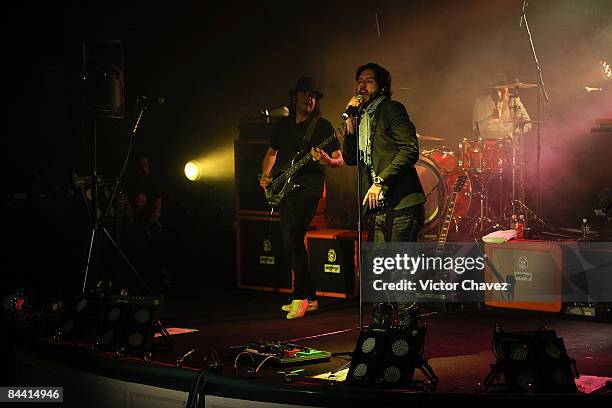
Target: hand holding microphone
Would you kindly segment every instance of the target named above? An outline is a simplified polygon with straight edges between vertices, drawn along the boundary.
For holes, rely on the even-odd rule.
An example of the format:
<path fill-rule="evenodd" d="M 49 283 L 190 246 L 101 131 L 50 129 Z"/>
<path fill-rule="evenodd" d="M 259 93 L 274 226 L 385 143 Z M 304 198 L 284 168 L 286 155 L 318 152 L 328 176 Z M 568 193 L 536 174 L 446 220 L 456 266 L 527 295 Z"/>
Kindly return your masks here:
<path fill-rule="evenodd" d="M 358 112 L 361 105 L 363 101 L 363 96 L 361 95 L 356 95 L 351 98 L 348 103 L 345 111 L 341 116 L 342 120 L 346 120 L 349 118 L 354 118 Z"/>
<path fill-rule="evenodd" d="M 363 102 L 363 95 L 358 95 L 352 97 L 349 101 L 346 108 L 345 112 L 341 115 L 341 119 L 345 121 L 346 127 L 346 135 L 355 135 L 355 117 L 358 113 L 361 105 Z"/>

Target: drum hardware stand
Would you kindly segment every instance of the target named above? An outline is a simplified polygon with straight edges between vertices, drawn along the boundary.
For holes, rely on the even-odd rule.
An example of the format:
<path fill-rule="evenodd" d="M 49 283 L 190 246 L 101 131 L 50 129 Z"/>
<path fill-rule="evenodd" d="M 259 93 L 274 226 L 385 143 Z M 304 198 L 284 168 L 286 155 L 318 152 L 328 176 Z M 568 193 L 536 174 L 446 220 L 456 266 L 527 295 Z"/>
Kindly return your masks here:
<path fill-rule="evenodd" d="M 480 214 L 470 232 L 485 232 L 485 224 L 490 224 L 495 222 L 488 216 L 488 190 L 487 183 L 483 181 L 482 184 L 482 190 L 479 194 L 480 198 Z"/>

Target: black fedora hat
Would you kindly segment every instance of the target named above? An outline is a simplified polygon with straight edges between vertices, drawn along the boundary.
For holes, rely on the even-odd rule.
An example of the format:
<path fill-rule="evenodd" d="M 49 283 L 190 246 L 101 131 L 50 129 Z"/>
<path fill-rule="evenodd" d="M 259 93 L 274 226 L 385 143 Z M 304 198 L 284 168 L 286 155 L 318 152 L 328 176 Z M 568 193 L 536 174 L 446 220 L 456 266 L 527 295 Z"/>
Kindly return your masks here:
<path fill-rule="evenodd" d="M 294 88 L 288 92 L 291 99 L 296 93 L 300 91 L 311 92 L 315 94 L 315 98 L 318 100 L 324 97 L 324 95 L 319 88 L 318 84 L 316 82 L 312 77 L 305 76 L 298 79 Z"/>

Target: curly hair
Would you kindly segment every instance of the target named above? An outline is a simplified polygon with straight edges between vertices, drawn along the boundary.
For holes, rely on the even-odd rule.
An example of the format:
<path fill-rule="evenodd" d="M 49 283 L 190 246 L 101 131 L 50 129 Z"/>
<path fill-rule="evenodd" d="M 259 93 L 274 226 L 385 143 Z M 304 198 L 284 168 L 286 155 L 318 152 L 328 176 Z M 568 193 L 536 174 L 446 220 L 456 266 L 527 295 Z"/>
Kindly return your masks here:
<path fill-rule="evenodd" d="M 367 69 L 372 69 L 375 74 L 375 78 L 376 82 L 380 89 L 382 93 L 388 97 L 391 97 L 392 93 L 391 86 L 391 75 L 389 71 L 379 65 L 375 63 L 367 63 L 357 68 L 355 76 L 355 80 L 357 80 L 362 72 Z"/>

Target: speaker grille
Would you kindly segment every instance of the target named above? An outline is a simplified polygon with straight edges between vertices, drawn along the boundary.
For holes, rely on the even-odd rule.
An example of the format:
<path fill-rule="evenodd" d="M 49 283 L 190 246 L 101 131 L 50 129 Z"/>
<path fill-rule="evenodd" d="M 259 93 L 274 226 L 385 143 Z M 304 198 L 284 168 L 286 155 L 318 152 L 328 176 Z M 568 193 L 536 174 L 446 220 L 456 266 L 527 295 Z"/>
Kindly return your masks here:
<path fill-rule="evenodd" d="M 385 383 L 392 384 L 399 382 L 401 378 L 401 370 L 396 366 L 390 366 L 386 368 L 385 369 L 383 375 L 383 379 Z"/>
<path fill-rule="evenodd" d="M 356 366 L 353 374 L 355 378 L 363 378 L 366 374 L 368 370 L 368 365 L 365 363 L 361 363 Z"/>
<path fill-rule="evenodd" d="M 368 354 L 372 352 L 376 346 L 376 339 L 373 337 L 367 337 L 362 344 L 361 349 L 364 354 Z"/>
<path fill-rule="evenodd" d="M 410 345 L 407 341 L 403 339 L 395 340 L 392 344 L 392 352 L 395 356 L 400 357 L 407 355 L 410 349 Z"/>
<path fill-rule="evenodd" d="M 144 337 L 142 333 L 141 333 L 137 331 L 130 333 L 128 336 L 128 344 L 132 347 L 138 347 L 142 345 L 144 341 Z"/>
<path fill-rule="evenodd" d="M 548 356 L 554 359 L 559 359 L 561 356 L 561 351 L 557 346 L 555 343 L 548 341 L 545 346 L 545 351 Z"/>
<path fill-rule="evenodd" d="M 524 344 L 513 344 L 510 350 L 510 358 L 515 361 L 524 361 L 527 359 L 528 353 L 528 346 Z"/>
<path fill-rule="evenodd" d="M 137 310 L 135 314 L 134 315 L 134 319 L 137 323 L 142 324 L 148 322 L 151 316 L 151 312 L 148 309 L 142 308 L 138 310 Z"/>

